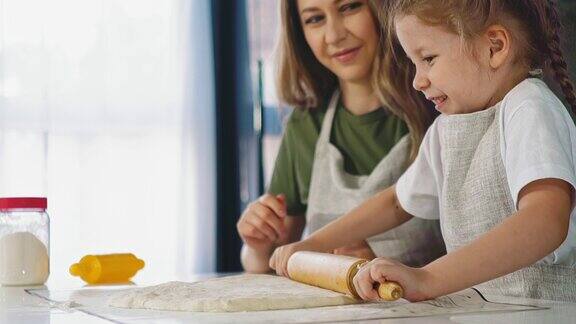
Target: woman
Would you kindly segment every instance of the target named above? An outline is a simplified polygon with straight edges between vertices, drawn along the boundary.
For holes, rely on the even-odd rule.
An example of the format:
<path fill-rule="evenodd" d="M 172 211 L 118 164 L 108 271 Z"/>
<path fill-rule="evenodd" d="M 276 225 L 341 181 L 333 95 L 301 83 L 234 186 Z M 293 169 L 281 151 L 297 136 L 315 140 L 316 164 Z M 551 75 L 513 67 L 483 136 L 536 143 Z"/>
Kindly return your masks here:
<path fill-rule="evenodd" d="M 282 0 L 281 5 L 282 25 L 279 48 L 278 93 L 282 101 L 296 107 L 288 120 L 268 192 L 247 207 L 236 226 L 244 243 L 241 259 L 247 272 L 266 272 L 270 270 L 268 262 L 275 247 L 299 240 L 306 226 L 309 234 L 360 204 L 367 198 L 396 181 L 414 157 L 430 120 L 428 110 L 410 86 L 411 65 L 402 55 L 393 56 L 383 37 L 384 33 L 380 27 L 385 25 L 376 12 L 385 13 L 390 1 L 348 0 Z M 336 249 L 334 253 L 371 259 L 377 256 L 387 256 L 412 265 L 423 265 L 446 253 L 437 221 L 415 219 L 390 232 L 347 246 Z"/>

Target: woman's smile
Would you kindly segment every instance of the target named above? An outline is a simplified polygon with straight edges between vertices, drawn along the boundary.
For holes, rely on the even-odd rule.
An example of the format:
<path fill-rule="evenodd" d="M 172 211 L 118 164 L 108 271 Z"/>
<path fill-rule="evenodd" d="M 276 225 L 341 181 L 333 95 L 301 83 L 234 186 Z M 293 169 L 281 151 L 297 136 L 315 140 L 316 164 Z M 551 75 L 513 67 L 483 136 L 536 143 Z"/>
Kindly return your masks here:
<path fill-rule="evenodd" d="M 355 47 L 346 49 L 339 51 L 332 55 L 332 57 L 336 59 L 339 62 L 343 64 L 347 64 L 352 62 L 357 57 L 359 52 L 360 52 L 361 46 L 357 46 L 359 47 Z"/>

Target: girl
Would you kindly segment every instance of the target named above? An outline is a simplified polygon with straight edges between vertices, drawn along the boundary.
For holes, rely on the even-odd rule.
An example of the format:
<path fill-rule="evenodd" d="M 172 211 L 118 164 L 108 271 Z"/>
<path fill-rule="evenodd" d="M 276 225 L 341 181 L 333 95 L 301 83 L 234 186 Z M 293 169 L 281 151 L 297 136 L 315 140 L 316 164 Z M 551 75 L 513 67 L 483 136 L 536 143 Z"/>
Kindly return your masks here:
<path fill-rule="evenodd" d="M 269 272 L 269 259 L 275 247 L 299 240 L 306 225 L 311 233 L 347 212 L 380 190 L 395 182 L 415 155 L 429 119 L 426 108 L 410 85 L 409 72 L 411 68 L 408 59 L 402 56 L 399 63 L 394 62 L 385 42 L 375 12 L 386 9 L 388 2 L 361 0 L 283 0 L 281 4 L 282 25 L 279 52 L 278 91 L 283 101 L 296 107 L 287 123 L 268 193 L 249 206 L 238 222 L 237 227 L 243 241 L 242 262 L 247 272 Z M 412 265 L 423 265 L 444 254 L 445 250 L 437 220 L 415 219 L 392 232 L 351 242 L 333 252 L 371 259 L 377 256 L 390 256 Z"/>
<path fill-rule="evenodd" d="M 288 256 L 298 250 L 325 251 L 395 227 L 413 218 L 435 219 L 439 216 L 448 254 L 422 268 L 409 267 L 391 259 L 376 259 L 363 268 L 353 280 L 362 299 L 375 299 L 374 282 L 397 281 L 405 288 L 406 298 L 415 301 L 433 298 L 476 285 L 480 291 L 491 294 L 572 301 L 576 301 L 576 216 L 573 210 L 576 179 L 576 128 L 562 103 L 537 76 L 550 68 L 561 87 L 570 106 L 576 111 L 576 99 L 560 48 L 558 15 L 554 2 L 545 0 L 402 0 L 392 10 L 391 23 L 399 41 L 416 68 L 413 86 L 433 102 L 442 114 L 427 131 L 416 160 L 394 186 L 383 191 L 347 215 L 330 224 L 304 241 L 277 249 L 271 259 L 272 268 L 285 269 Z"/>

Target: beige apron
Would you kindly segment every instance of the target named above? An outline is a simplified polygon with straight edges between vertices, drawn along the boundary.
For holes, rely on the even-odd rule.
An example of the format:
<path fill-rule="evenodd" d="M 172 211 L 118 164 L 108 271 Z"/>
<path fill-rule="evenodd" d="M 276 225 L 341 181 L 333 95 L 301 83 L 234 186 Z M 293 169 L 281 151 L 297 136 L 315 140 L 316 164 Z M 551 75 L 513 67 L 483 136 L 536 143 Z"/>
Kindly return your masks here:
<path fill-rule="evenodd" d="M 441 116 L 439 122 L 442 168 L 444 178 L 442 186 L 443 194 L 440 203 L 442 231 L 448 252 L 453 251 L 469 243 L 490 230 L 516 211 L 509 189 L 505 169 L 500 150 L 499 106 L 482 111 L 463 115 Z M 576 269 L 570 267 L 557 265 L 548 265 L 540 261 L 533 265 L 483 284 L 477 287 L 482 293 L 543 299 L 576 301 Z"/>
<path fill-rule="evenodd" d="M 316 146 L 306 215 L 307 219 L 307 233 L 312 233 L 356 207 L 369 198 L 386 188 L 394 184 L 406 169 L 409 155 L 410 145 L 408 136 L 403 137 L 381 161 L 368 176 L 357 176 L 346 173 L 344 169 L 344 160 L 342 155 L 335 146 L 330 143 L 330 137 L 334 116 L 339 100 L 339 94 L 337 91 L 333 96 L 323 121 L 321 131 Z M 385 256 L 413 266 L 420 266 L 428 263 L 445 254 L 445 248 L 438 221 L 415 218 L 390 231 L 367 239 L 367 242 L 377 257 Z"/>

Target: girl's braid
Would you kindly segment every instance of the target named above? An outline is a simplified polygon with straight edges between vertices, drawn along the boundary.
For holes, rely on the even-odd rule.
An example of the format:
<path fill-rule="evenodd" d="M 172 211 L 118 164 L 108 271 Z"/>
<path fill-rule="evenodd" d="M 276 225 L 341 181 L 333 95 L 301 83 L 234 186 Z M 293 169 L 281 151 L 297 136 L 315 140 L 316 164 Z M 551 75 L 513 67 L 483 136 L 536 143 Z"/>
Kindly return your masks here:
<path fill-rule="evenodd" d="M 560 34 L 562 26 L 561 26 L 559 14 L 556 8 L 556 4 L 554 0 L 545 0 L 546 14 L 550 25 L 544 27 L 548 29 L 547 36 L 548 34 L 548 49 L 551 67 L 553 68 L 555 74 L 555 78 L 561 87 L 568 104 L 572 107 L 572 111 L 576 113 L 576 97 L 573 84 L 570 79 L 566 61 L 565 60 L 561 49 Z"/>

